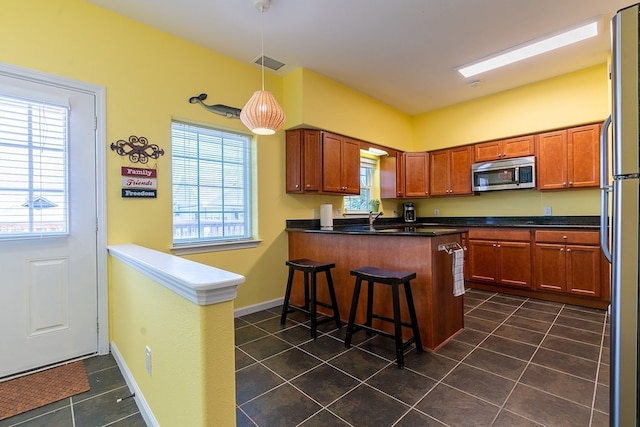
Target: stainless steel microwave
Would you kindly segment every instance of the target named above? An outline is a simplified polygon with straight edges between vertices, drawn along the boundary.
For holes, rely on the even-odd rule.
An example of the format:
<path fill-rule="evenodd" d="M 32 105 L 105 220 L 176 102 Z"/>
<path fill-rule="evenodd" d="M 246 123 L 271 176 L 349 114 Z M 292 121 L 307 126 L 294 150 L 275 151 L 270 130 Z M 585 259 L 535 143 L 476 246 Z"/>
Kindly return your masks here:
<path fill-rule="evenodd" d="M 536 184 L 535 173 L 535 156 L 527 156 L 516 158 L 475 163 L 472 166 L 473 191 L 485 191 L 515 189 L 535 188 Z"/>

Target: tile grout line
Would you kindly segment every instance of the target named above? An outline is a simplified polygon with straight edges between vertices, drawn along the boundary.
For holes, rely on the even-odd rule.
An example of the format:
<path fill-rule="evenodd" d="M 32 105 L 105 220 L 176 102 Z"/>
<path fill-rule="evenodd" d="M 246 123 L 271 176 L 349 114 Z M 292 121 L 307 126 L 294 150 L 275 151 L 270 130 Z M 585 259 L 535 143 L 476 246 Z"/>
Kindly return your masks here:
<path fill-rule="evenodd" d="M 593 419 L 595 408 L 598 386 L 598 380 L 600 372 L 600 368 L 602 361 L 602 355 L 604 347 L 604 342 L 606 334 L 608 314 L 607 312 L 604 317 L 604 321 L 602 327 L 602 332 L 601 343 L 598 361 L 596 372 L 594 389 L 593 394 L 590 414 L 590 418 L 589 425 L 591 426 L 593 423 Z"/>

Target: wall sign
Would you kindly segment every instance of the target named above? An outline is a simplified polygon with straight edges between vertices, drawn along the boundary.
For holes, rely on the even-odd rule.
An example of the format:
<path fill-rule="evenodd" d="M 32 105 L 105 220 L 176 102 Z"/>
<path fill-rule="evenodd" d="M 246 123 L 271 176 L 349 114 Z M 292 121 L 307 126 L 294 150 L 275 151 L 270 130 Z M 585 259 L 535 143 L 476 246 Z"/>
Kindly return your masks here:
<path fill-rule="evenodd" d="M 154 169 L 130 167 L 126 166 L 121 168 L 122 179 L 121 177 L 122 192 L 121 194 L 123 198 L 157 198 L 157 171 Z"/>

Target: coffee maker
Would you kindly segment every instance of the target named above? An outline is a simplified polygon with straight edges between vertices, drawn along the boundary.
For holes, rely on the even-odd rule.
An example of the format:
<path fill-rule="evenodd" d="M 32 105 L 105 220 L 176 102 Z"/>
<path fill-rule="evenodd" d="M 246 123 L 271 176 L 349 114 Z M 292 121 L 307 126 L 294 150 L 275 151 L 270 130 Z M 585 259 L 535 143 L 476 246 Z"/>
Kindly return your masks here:
<path fill-rule="evenodd" d="M 403 218 L 404 222 L 415 222 L 416 220 L 416 214 L 414 206 L 414 203 L 410 202 L 406 202 L 408 203 L 403 203 Z"/>

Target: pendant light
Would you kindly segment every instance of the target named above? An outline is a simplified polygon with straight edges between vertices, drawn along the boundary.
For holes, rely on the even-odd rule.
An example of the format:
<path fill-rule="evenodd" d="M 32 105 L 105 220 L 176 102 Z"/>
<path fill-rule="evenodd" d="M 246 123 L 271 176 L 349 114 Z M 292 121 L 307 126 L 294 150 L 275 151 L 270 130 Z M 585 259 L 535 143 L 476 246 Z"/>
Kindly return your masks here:
<path fill-rule="evenodd" d="M 283 110 L 274 97 L 270 92 L 264 90 L 264 62 L 263 19 L 261 16 L 261 67 L 262 89 L 254 92 L 254 93 L 240 112 L 240 119 L 244 125 L 254 133 L 260 135 L 272 135 L 278 130 L 282 128 L 286 120 L 286 116 Z M 262 15 L 270 7 L 270 0 L 254 0 L 255 6 Z"/>

